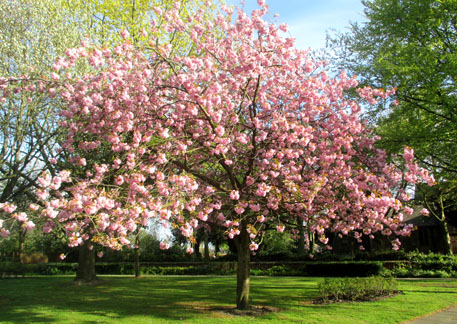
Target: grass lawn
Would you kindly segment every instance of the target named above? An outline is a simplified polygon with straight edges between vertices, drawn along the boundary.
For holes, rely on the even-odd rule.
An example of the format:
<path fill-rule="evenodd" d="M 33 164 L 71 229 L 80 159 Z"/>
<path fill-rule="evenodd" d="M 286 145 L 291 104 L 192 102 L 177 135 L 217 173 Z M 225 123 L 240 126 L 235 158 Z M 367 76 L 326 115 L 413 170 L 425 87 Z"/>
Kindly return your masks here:
<path fill-rule="evenodd" d="M 322 278 L 277 277 L 251 277 L 252 305 L 275 310 L 256 317 L 235 315 L 226 310 L 234 307 L 236 277 L 186 276 L 150 276 L 137 279 L 125 276 L 100 276 L 105 281 L 99 286 L 76 286 L 72 284 L 72 277 L 56 276 L 49 277 L 13 278 L 0 280 L 0 323 L 76 323 L 80 324 L 111 323 L 115 324 L 126 323 L 263 323 L 310 323 L 355 324 L 362 323 L 377 324 L 398 323 L 454 305 L 457 301 L 457 280 L 444 281 L 440 280 L 400 281 L 400 287 L 405 294 L 374 302 L 313 305 L 310 300 L 317 295 L 317 284 Z"/>

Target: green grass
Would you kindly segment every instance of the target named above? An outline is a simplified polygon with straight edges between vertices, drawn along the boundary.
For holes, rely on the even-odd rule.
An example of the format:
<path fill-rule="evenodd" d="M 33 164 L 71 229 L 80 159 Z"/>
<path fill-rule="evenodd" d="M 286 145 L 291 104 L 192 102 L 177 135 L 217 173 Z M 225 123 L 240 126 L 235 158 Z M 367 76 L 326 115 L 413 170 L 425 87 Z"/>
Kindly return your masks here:
<path fill-rule="evenodd" d="M 72 286 L 72 277 L 46 277 L 17 278 L 0 280 L 0 323 L 76 323 L 80 324 L 109 323 L 117 324 L 126 323 L 263 323 L 326 323 L 343 324 L 374 323 L 379 324 L 398 323 L 454 305 L 457 300 L 457 280 L 431 280 L 411 281 L 401 280 L 399 285 L 405 294 L 374 302 L 332 304 L 326 305 L 315 305 L 310 302 L 317 294 L 317 284 L 323 279 L 317 278 L 279 277 L 251 277 L 251 287 L 252 305 L 276 307 L 279 311 L 264 314 L 258 317 L 233 315 L 223 310 L 234 306 L 235 294 L 235 277 L 187 276 L 154 276 L 137 279 L 124 276 L 102 276 L 104 283 L 98 286 Z"/>

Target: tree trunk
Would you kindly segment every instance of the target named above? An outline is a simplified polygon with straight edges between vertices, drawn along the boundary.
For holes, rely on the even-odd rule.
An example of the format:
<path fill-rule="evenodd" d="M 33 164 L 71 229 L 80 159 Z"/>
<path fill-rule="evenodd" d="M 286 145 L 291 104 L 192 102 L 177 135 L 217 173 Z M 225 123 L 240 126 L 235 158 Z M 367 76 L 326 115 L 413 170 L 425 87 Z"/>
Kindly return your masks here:
<path fill-rule="evenodd" d="M 196 238 L 196 240 L 194 252 L 195 257 L 199 262 L 200 260 L 201 262 L 202 256 L 200 252 L 200 248 L 201 240 Z"/>
<path fill-rule="evenodd" d="M 204 259 L 207 261 L 209 261 L 210 257 L 209 250 L 209 238 L 208 231 L 209 230 L 205 229 L 204 238 Z"/>
<path fill-rule="evenodd" d="M 308 228 L 309 247 L 309 253 L 312 254 L 314 253 L 315 245 L 314 247 L 315 243 L 315 238 L 314 233 L 310 232 Z"/>
<path fill-rule="evenodd" d="M 93 282 L 98 280 L 95 271 L 95 256 L 94 249 L 90 249 L 90 242 L 86 241 L 79 249 L 79 254 L 78 267 L 76 275 L 75 281 L 83 283 L 88 283 Z"/>
<path fill-rule="evenodd" d="M 440 196 L 441 218 L 439 219 L 443 234 L 443 244 L 444 252 L 447 254 L 451 255 L 453 254 L 450 236 L 447 224 L 445 214 L 445 209 L 443 199 L 443 195 L 440 195 Z"/>
<path fill-rule="evenodd" d="M 24 259 L 23 255 L 24 251 L 24 245 L 26 233 L 26 229 L 19 229 L 19 241 L 18 256 L 18 262 L 23 263 Z"/>
<path fill-rule="evenodd" d="M 442 244 L 443 252 L 446 254 L 452 255 L 453 254 L 450 236 L 446 221 L 445 209 L 443 193 L 439 193 L 439 206 L 440 212 L 439 216 L 436 212 L 434 212 L 432 207 L 428 202 L 426 197 L 424 194 L 424 201 L 426 205 L 427 208 L 438 221 L 442 232 L 442 239 L 443 243 Z"/>
<path fill-rule="evenodd" d="M 140 277 L 140 273 L 139 258 L 139 248 L 135 248 L 135 276 L 136 278 Z"/>
<path fill-rule="evenodd" d="M 135 245 L 134 249 L 135 257 L 135 276 L 136 278 L 140 277 L 140 273 L 139 256 L 140 252 L 139 243 L 139 233 L 137 233 L 137 235 L 135 239 Z"/>
<path fill-rule="evenodd" d="M 241 224 L 240 233 L 235 239 L 235 243 L 237 248 L 238 261 L 237 272 L 237 293 L 236 297 L 237 309 L 244 310 L 249 309 L 250 278 L 250 253 L 249 246 L 250 242 L 249 235 L 247 231 L 246 222 L 242 220 Z"/>
<path fill-rule="evenodd" d="M 448 228 L 446 221 L 443 216 L 443 220 L 440 220 L 440 226 L 443 233 L 443 251 L 444 253 L 449 255 L 453 255 L 451 240 Z"/>
<path fill-rule="evenodd" d="M 305 234 L 303 220 L 299 218 L 298 220 L 299 232 L 299 237 L 297 249 L 297 253 L 298 257 L 304 257 L 305 255 Z"/>

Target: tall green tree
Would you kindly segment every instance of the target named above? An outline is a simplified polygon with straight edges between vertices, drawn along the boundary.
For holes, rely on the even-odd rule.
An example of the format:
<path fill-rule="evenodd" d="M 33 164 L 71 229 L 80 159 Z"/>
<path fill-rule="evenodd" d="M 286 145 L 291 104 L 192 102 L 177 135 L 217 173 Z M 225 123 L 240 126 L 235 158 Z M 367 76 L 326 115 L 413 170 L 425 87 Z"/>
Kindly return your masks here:
<path fill-rule="evenodd" d="M 149 45 L 151 33 L 157 37 L 157 41 L 171 45 L 171 52 L 183 55 L 194 49 L 187 33 L 175 30 L 171 32 L 162 28 L 172 9 L 179 8 L 179 16 L 184 21 L 205 21 L 216 15 L 223 0 L 76 0 L 72 1 L 66 0 L 65 5 L 67 9 L 75 13 L 82 12 L 88 12 L 90 17 L 89 25 L 91 38 L 103 44 L 111 45 L 122 40 L 121 34 L 124 30 L 128 32 L 133 43 L 143 47 Z"/>
<path fill-rule="evenodd" d="M 9 94 L 0 100 L 0 202 L 11 201 L 16 201 L 23 198 L 31 187 L 36 186 L 36 178 L 40 170 L 51 167 L 50 160 L 55 152 L 55 137 L 57 133 L 55 110 L 58 103 L 47 95 L 40 93 L 16 93 L 12 81 Z M 82 20 L 82 16 L 75 20 L 64 11 L 58 10 L 59 1 L 43 0 L 0 0 L 0 77 L 12 79 L 27 75 L 39 79 L 51 74 L 52 65 L 59 55 L 63 54 L 65 49 L 76 46 L 81 39 L 80 35 Z"/>
<path fill-rule="evenodd" d="M 330 44 L 334 54 L 338 58 L 336 67 L 345 69 L 358 77 L 362 84 L 378 88 L 397 88 L 395 102 L 378 106 L 368 112 L 377 126 L 377 132 L 382 138 L 381 145 L 392 152 L 400 152 L 404 146 L 414 147 L 416 156 L 429 171 L 433 172 L 439 184 L 445 184 L 441 191 L 444 200 L 456 195 L 457 167 L 457 0 L 363 0 L 367 22 L 352 24 L 348 32 L 331 36 Z"/>
<path fill-rule="evenodd" d="M 77 47 L 84 38 L 88 38 L 97 43 L 113 45 L 120 39 L 120 31 L 129 30 L 132 41 L 144 46 L 146 32 L 152 32 L 159 36 L 161 41 L 169 43 L 174 51 L 189 51 L 192 47 L 183 34 L 170 34 L 162 28 L 161 24 L 169 9 L 179 3 L 182 19 L 190 19 L 195 15 L 204 20 L 215 7 L 208 1 L 145 1 L 141 0 L 125 1 L 103 0 L 72 1 L 62 0 L 0 0 L 0 87 L 11 87 L 0 103 L 0 203 L 14 201 L 16 205 L 27 206 L 26 197 L 31 197 L 30 192 L 38 186 L 36 179 L 43 170 L 48 169 L 53 175 L 55 169 L 72 166 L 53 165 L 53 160 L 57 155 L 59 148 L 57 144 L 59 135 L 58 117 L 55 113 L 61 103 L 43 92 L 27 93 L 15 91 L 16 83 L 14 79 L 20 79 L 24 74 L 34 79 L 43 79 L 42 86 L 46 87 L 46 80 L 52 73 L 53 64 L 67 49 Z M 86 71 L 87 66 L 81 66 L 75 73 L 75 77 L 82 76 Z M 88 250 L 87 258 L 94 260 L 93 250 Z M 156 23 L 153 29 L 151 19 L 155 17 Z M 83 270 L 88 273 L 95 278 L 95 272 Z M 98 153 L 99 158 L 106 158 L 102 152 Z M 92 267 L 93 261 L 84 263 Z M 12 231 L 14 226 L 10 223 Z"/>

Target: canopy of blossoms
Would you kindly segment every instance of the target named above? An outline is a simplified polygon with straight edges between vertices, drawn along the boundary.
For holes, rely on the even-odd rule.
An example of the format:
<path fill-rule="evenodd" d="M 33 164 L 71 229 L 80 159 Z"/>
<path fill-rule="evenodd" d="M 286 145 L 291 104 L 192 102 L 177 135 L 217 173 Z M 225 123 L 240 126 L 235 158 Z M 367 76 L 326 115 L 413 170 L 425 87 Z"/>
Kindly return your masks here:
<path fill-rule="evenodd" d="M 168 31 L 188 34 L 194 46 L 186 57 L 174 56 L 169 45 L 160 45 L 152 36 L 148 48 L 135 48 L 129 41 L 129 34 L 123 33 L 124 42 L 111 49 L 94 47 L 85 41 L 80 48 L 70 49 L 54 64 L 55 72 L 48 81 L 1 79 L 0 87 L 3 96 L 8 96 L 12 86 L 17 91 L 46 91 L 64 102 L 60 125 L 67 133 L 61 149 L 73 167 L 56 175 L 43 174 L 36 195 L 41 203 L 30 205 L 45 221 L 44 231 L 48 232 L 57 227 L 65 230 L 70 246 L 76 246 L 88 241 L 115 249 L 130 244 L 129 235 L 155 218 L 180 228 L 183 235 L 192 239 L 194 229 L 202 223 L 218 225 L 224 229 L 228 238 L 235 238 L 245 230 L 249 236 L 249 249 L 255 251 L 267 226 L 283 231 L 303 224 L 325 244 L 329 243 L 325 233 L 334 232 L 343 236 L 351 234 L 360 242 L 362 235 L 384 234 L 407 235 L 412 229 L 404 224 L 404 215 L 413 211 L 402 203 L 410 199 L 404 188 L 419 181 L 434 182 L 433 178 L 414 163 L 412 149 L 406 147 L 402 163 L 389 163 L 385 152 L 375 148 L 376 139 L 359 119 L 360 107 L 356 102 L 345 98 L 344 91 L 357 87 L 357 81 L 343 73 L 333 78 L 304 51 L 295 48 L 293 39 L 280 36 L 288 29 L 286 25 L 277 26 L 262 19 L 269 7 L 259 0 L 260 7 L 249 16 L 240 10 L 235 17 L 230 8 L 224 7 L 225 15 L 219 15 L 212 21 L 181 21 L 177 10 L 164 13 Z M 10 218 L 32 229 L 34 224 L 24 212 L 16 212 L 13 204 L 5 203 L 0 206 Z M 372 104 L 389 96 L 389 91 L 365 88 L 358 90 L 359 95 Z M 82 61 L 87 62 L 92 68 L 84 77 L 73 75 L 72 67 Z M 7 228 L 1 228 L 2 237 L 8 235 Z M 395 238 L 392 246 L 398 249 L 399 241 Z"/>

